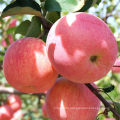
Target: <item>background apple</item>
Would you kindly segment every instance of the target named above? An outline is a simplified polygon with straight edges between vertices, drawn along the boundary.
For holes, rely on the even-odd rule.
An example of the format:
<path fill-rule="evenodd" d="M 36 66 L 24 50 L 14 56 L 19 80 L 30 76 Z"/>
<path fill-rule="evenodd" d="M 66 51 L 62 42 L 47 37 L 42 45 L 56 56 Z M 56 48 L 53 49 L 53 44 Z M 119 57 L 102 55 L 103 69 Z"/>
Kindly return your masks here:
<path fill-rule="evenodd" d="M 5 54 L 3 62 L 3 69 L 5 77 L 9 84 L 19 91 L 27 93 L 41 93 L 46 91 L 51 88 L 54 84 L 58 76 L 58 75 L 57 71 L 53 68 L 48 58 L 46 51 L 46 44 L 40 39 L 30 37 L 26 37 L 16 41 L 8 48 Z"/>
<path fill-rule="evenodd" d="M 17 20 L 16 18 L 12 20 L 11 21 L 9 25 L 9 28 L 14 27 L 16 26 Z"/>
<path fill-rule="evenodd" d="M 0 108 L 0 120 L 11 120 L 11 119 L 13 116 L 13 111 L 9 105 L 2 105 Z"/>
<path fill-rule="evenodd" d="M 22 110 L 20 110 L 16 111 L 13 115 L 13 118 L 10 120 L 18 120 L 18 119 L 23 117 L 23 115 Z"/>
<path fill-rule="evenodd" d="M 7 36 L 9 41 L 9 45 L 10 45 L 14 42 L 13 38 L 11 34 L 8 34 Z M 4 40 L 2 40 L 1 44 L 5 47 L 9 46 L 8 45 L 6 41 Z"/>
<path fill-rule="evenodd" d="M 46 98 L 45 103 L 46 101 L 46 108 L 49 116 L 51 120 L 94 120 L 96 117 L 100 107 L 100 100 L 84 85 L 86 84 L 72 82 L 66 79 L 66 78 L 60 77 L 62 78 L 58 78 L 56 82 L 52 88 L 47 91 Z M 91 84 L 97 88 L 97 86 L 93 83 Z"/>
<path fill-rule="evenodd" d="M 112 67 L 112 73 L 120 73 L 120 67 Z M 120 58 L 117 58 L 114 65 L 116 65 L 120 66 Z"/>
<path fill-rule="evenodd" d="M 43 117 L 48 118 L 49 118 L 46 108 L 45 103 L 42 105 L 42 111 Z"/>
<path fill-rule="evenodd" d="M 64 77 L 74 82 L 83 83 L 90 83 L 98 80 L 102 78 L 111 70 L 114 63 L 117 57 L 118 52 L 117 43 L 115 38 L 112 32 L 108 26 L 101 20 L 95 16 L 91 14 L 79 12 L 77 13 L 68 14 L 68 15 L 61 18 L 56 22 L 54 24 L 51 28 L 48 34 L 47 38 L 46 45 L 48 56 L 53 66 L 57 71 L 59 73 Z"/>
<path fill-rule="evenodd" d="M 8 96 L 7 101 L 8 105 L 11 107 L 14 112 L 15 112 L 21 108 L 22 102 L 21 98 L 17 95 L 12 94 Z"/>

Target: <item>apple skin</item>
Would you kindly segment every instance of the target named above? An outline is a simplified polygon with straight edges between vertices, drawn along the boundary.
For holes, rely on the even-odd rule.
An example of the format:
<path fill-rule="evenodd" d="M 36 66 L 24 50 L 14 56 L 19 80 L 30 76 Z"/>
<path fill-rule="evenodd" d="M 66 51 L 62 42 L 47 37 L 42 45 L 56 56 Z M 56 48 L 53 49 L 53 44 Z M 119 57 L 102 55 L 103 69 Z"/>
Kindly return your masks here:
<path fill-rule="evenodd" d="M 47 112 L 51 120 L 94 120 L 98 113 L 100 106 L 100 100 L 84 85 L 86 84 L 81 83 L 77 83 L 70 81 L 63 77 L 59 78 L 58 78 L 56 82 L 52 88 L 48 90 L 46 96 L 46 100 L 45 100 Z M 93 82 L 92 84 L 96 89 L 97 87 Z"/>
<path fill-rule="evenodd" d="M 7 101 L 8 105 L 9 105 L 15 113 L 17 111 L 21 108 L 22 102 L 21 98 L 17 95 L 12 94 L 8 96 Z"/>
<path fill-rule="evenodd" d="M 18 118 L 22 118 L 23 116 L 22 110 L 19 110 L 15 112 L 12 119 L 10 120 L 18 120 Z"/>
<path fill-rule="evenodd" d="M 11 109 L 9 105 L 2 105 L 0 108 L 0 120 L 11 120 L 11 119 L 13 116 L 13 110 Z"/>
<path fill-rule="evenodd" d="M 50 61 L 53 66 L 57 71 L 60 74 L 64 77 L 74 82 L 83 83 L 90 83 L 98 80 L 102 78 L 111 70 L 114 63 L 117 57 L 118 51 L 117 43 L 113 34 L 109 27 L 100 19 L 95 16 L 91 14 L 79 12 L 77 13 L 72 13 L 59 19 L 59 20 L 54 23 L 49 32 L 47 38 L 46 45 L 48 56 Z"/>
<path fill-rule="evenodd" d="M 16 26 L 17 20 L 16 18 L 12 20 L 9 25 L 9 28 L 14 27 Z"/>
<path fill-rule="evenodd" d="M 42 111 L 43 117 L 48 118 L 49 118 L 46 108 L 45 103 L 42 105 Z"/>
<path fill-rule="evenodd" d="M 116 67 L 112 67 L 112 73 L 120 73 L 120 67 Z M 114 65 L 119 65 L 120 66 L 120 58 L 117 58 Z"/>
<path fill-rule="evenodd" d="M 31 37 L 27 37 L 16 41 L 12 44 L 10 45 L 5 54 L 3 62 L 3 69 L 5 77 L 9 84 L 19 91 L 26 93 L 41 93 L 46 91 L 52 87 L 57 79 L 58 75 L 57 71 L 54 69 L 49 60 L 47 55 L 46 48 L 46 44 L 40 39 L 35 38 Z"/>

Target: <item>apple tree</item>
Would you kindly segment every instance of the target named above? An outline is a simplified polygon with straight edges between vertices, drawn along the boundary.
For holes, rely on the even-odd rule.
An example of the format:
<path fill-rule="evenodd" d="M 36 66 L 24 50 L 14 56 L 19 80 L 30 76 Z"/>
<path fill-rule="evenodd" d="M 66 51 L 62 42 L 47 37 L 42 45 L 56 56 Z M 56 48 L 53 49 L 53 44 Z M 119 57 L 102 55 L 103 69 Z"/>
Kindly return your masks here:
<path fill-rule="evenodd" d="M 120 89 L 119 91 L 120 83 L 120 0 L 1 0 L 0 3 L 0 73 L 0 120 L 33 120 L 31 119 L 40 120 L 89 120 L 120 120 Z"/>

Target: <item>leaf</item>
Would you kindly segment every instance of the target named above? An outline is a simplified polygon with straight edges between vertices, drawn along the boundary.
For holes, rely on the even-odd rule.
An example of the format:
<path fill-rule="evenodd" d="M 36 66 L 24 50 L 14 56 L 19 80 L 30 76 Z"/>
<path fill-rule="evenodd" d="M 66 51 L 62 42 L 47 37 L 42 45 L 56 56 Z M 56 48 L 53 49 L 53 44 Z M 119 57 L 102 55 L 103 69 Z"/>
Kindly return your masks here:
<path fill-rule="evenodd" d="M 99 5 L 102 0 L 97 0 L 96 4 Z"/>
<path fill-rule="evenodd" d="M 120 103 L 113 101 L 113 102 L 115 106 L 116 111 L 120 114 Z M 114 115 L 113 115 L 116 119 L 117 120 L 118 120 Z"/>
<path fill-rule="evenodd" d="M 47 19 L 49 20 L 53 23 L 57 21 L 60 17 L 60 15 L 57 15 L 59 14 L 55 11 L 50 11 L 52 12 L 48 12 L 46 16 Z"/>
<path fill-rule="evenodd" d="M 74 10 L 77 5 L 78 4 L 76 0 L 46 0 L 45 5 L 45 10 L 48 11 L 57 11 L 62 12 L 67 11 L 71 12 L 70 11 L 72 12 Z"/>
<path fill-rule="evenodd" d="M 39 5 L 39 4 L 32 0 L 16 0 L 16 1 L 10 4 L 4 9 L 0 18 L 0 19 L 5 17 L 8 16 L 16 15 L 23 14 L 28 14 L 32 15 L 41 16 L 41 9 Z"/>
<path fill-rule="evenodd" d="M 5 56 L 0 55 L 0 61 L 3 61 L 4 57 Z"/>
<path fill-rule="evenodd" d="M 49 34 L 47 34 L 43 36 L 42 39 L 46 44 L 47 35 Z"/>
<path fill-rule="evenodd" d="M 109 92 L 113 91 L 115 87 L 115 86 L 111 84 L 110 86 L 103 88 L 103 91 L 108 93 Z"/>
<path fill-rule="evenodd" d="M 15 32 L 15 34 L 20 34 L 25 36 L 27 33 L 27 31 L 29 27 L 31 24 L 32 23 L 28 20 L 24 21 L 17 27 L 17 28 Z"/>
<path fill-rule="evenodd" d="M 16 29 L 18 27 L 13 27 L 11 29 L 10 27 L 7 31 L 6 30 L 7 34 L 9 34 L 13 33 Z"/>
<path fill-rule="evenodd" d="M 32 22 L 28 29 L 26 36 L 27 37 L 39 37 L 39 35 L 41 31 L 41 24 L 39 18 L 37 16 L 33 16 L 32 18 Z"/>
<path fill-rule="evenodd" d="M 88 10 L 92 5 L 93 4 L 93 0 L 86 0 L 84 4 L 82 3 L 84 2 L 81 2 L 77 5 L 80 5 L 76 7 L 74 11 L 75 12 L 84 12 Z"/>
<path fill-rule="evenodd" d="M 109 27 L 114 34 L 115 32 L 115 28 L 111 26 L 109 26 Z"/>

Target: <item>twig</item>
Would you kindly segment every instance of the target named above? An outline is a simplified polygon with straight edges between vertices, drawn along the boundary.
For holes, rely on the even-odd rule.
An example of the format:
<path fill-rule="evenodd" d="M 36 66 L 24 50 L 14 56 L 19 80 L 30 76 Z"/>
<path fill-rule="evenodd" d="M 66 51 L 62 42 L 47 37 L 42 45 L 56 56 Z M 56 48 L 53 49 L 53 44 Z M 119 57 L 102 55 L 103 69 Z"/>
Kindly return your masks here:
<path fill-rule="evenodd" d="M 88 84 L 84 84 L 97 96 L 107 109 L 108 109 L 120 120 L 120 116 L 116 110 L 102 97 L 98 90 L 93 87 L 90 83 L 86 83 Z"/>
<path fill-rule="evenodd" d="M 4 93 L 5 95 L 5 93 L 8 94 L 20 94 L 18 95 L 22 94 L 26 94 L 35 95 L 41 97 L 42 95 L 46 96 L 45 95 L 44 93 L 26 93 L 20 92 L 13 88 L 9 87 L 0 87 L 0 94 Z"/>
<path fill-rule="evenodd" d="M 111 11 L 112 12 L 107 13 L 105 17 L 104 16 L 103 20 L 106 24 L 107 21 L 107 18 L 114 15 L 111 13 L 114 11 L 120 2 L 120 0 L 119 0 L 116 5 L 115 5 Z"/>

